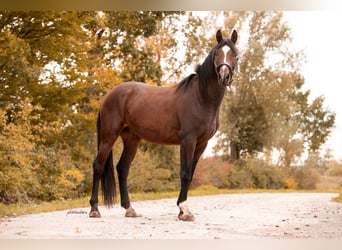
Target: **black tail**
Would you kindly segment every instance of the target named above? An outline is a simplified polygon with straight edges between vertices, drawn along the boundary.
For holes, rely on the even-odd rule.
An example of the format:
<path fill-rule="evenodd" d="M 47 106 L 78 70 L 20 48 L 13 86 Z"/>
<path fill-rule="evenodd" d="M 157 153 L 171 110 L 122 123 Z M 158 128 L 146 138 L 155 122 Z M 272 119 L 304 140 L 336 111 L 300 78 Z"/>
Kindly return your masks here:
<path fill-rule="evenodd" d="M 104 167 L 104 171 L 101 178 L 101 182 L 103 199 L 105 205 L 109 207 L 110 207 L 115 203 L 116 191 L 116 186 L 114 172 L 113 162 L 112 149 L 109 154 Z M 100 140 L 100 133 L 101 129 L 100 114 L 98 114 L 97 126 L 98 144 L 98 148 L 99 150 Z"/>

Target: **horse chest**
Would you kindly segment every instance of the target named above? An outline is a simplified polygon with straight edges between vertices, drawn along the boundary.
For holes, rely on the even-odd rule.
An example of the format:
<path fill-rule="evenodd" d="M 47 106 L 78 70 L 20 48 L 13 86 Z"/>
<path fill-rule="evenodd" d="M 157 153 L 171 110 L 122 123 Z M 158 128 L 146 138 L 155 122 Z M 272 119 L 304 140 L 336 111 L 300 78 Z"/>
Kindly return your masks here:
<path fill-rule="evenodd" d="M 216 132 L 219 126 L 218 119 L 218 115 L 215 113 L 201 113 L 203 114 L 197 116 L 193 114 L 194 115 L 188 115 L 185 123 L 185 119 L 183 124 L 181 123 L 179 134 L 180 139 L 187 137 L 196 137 L 198 142 L 203 142 L 209 140 Z"/>
<path fill-rule="evenodd" d="M 206 125 L 203 124 L 203 131 L 201 135 L 200 134 L 199 139 L 205 140 L 209 140 L 216 132 L 219 126 L 218 119 L 218 117 L 215 117 L 211 119 L 208 119 Z"/>

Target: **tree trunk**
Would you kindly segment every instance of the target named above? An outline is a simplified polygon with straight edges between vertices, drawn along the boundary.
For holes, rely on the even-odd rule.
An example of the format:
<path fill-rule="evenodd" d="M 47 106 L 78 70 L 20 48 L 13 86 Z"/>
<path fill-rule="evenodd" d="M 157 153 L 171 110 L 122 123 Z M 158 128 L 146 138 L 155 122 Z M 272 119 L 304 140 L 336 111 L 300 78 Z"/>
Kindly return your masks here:
<path fill-rule="evenodd" d="M 230 141 L 230 148 L 231 162 L 233 163 L 238 160 L 240 159 L 240 152 L 237 142 L 233 141 Z"/>

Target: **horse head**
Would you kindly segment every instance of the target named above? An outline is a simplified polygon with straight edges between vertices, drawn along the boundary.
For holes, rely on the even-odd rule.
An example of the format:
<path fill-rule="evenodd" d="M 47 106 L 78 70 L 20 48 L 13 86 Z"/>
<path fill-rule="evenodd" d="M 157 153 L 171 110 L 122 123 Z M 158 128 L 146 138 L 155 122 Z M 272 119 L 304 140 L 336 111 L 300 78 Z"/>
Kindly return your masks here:
<path fill-rule="evenodd" d="M 218 43 L 217 47 L 214 53 L 214 61 L 215 71 L 217 75 L 218 79 L 218 84 L 226 86 L 230 86 L 232 82 L 232 78 L 238 61 L 238 52 L 235 46 L 238 36 L 236 30 L 233 30 L 232 34 L 230 39 L 224 39 L 220 30 L 218 30 L 216 34 L 216 39 Z"/>

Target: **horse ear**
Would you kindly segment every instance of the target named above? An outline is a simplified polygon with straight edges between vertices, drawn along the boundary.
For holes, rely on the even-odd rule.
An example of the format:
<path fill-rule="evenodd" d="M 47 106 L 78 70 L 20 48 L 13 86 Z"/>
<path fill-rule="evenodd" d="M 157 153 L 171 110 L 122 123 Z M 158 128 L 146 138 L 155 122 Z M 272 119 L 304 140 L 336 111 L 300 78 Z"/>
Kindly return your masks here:
<path fill-rule="evenodd" d="M 236 30 L 234 29 L 231 35 L 231 41 L 235 44 L 238 38 L 238 35 Z"/>
<path fill-rule="evenodd" d="M 221 42 L 223 38 L 222 35 L 221 30 L 218 30 L 216 34 L 216 39 L 219 44 Z"/>

